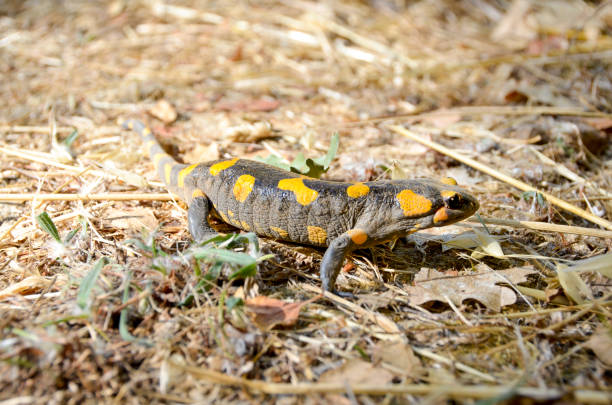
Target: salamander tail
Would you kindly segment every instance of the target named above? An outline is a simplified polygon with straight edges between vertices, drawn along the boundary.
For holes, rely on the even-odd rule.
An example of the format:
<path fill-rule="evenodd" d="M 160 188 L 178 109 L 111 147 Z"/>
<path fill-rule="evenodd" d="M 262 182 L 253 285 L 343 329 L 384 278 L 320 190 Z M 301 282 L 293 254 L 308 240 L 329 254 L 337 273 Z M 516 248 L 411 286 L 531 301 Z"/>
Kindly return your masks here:
<path fill-rule="evenodd" d="M 163 180 L 164 184 L 174 193 L 183 196 L 183 191 L 177 184 L 178 173 L 187 166 L 179 163 L 168 154 L 163 149 L 149 128 L 145 124 L 138 120 L 132 119 L 119 119 L 117 123 L 125 129 L 138 133 L 147 150 L 149 157 L 154 163 L 155 168 L 159 178 Z"/>

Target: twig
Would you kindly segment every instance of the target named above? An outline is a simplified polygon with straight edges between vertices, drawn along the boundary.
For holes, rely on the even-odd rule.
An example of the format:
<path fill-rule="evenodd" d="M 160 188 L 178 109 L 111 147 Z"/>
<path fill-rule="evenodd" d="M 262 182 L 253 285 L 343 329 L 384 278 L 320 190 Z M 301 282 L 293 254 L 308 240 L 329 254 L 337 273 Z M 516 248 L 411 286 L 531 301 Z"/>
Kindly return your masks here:
<path fill-rule="evenodd" d="M 30 201 L 34 200 L 41 201 L 114 201 L 141 200 L 145 200 L 168 201 L 177 199 L 172 194 L 166 193 L 105 193 L 83 194 L 48 194 L 26 193 L 10 193 L 8 194 L 0 194 L 0 201 Z"/>
<path fill-rule="evenodd" d="M 481 218 L 485 224 L 489 224 L 512 227 L 554 232 L 569 234 L 573 234 L 606 238 L 612 238 L 612 231 L 603 230 L 591 228 L 555 224 L 533 221 L 522 221 L 493 218 Z M 481 222 L 474 219 L 470 219 L 464 222 L 477 224 Z"/>
<path fill-rule="evenodd" d="M 524 191 L 533 191 L 538 193 L 545 197 L 549 202 L 572 213 L 612 231 L 612 223 L 602 218 L 596 216 L 544 191 L 542 191 L 530 185 L 498 171 L 484 164 L 463 155 L 440 144 L 423 138 L 401 126 L 391 125 L 390 129 L 412 140 L 427 146 L 441 153 L 449 156 L 463 163 L 488 174 L 515 187 Z"/>
<path fill-rule="evenodd" d="M 0 132 L 26 133 L 34 133 L 47 134 L 51 132 L 51 126 L 12 126 L 2 125 L 0 128 Z M 74 128 L 70 127 L 56 127 L 55 130 L 56 132 L 67 133 L 74 131 Z"/>
<path fill-rule="evenodd" d="M 47 165 L 57 167 L 68 171 L 74 173 L 78 173 L 85 169 L 84 167 L 78 167 L 64 164 L 51 160 L 33 155 L 17 149 L 2 147 L 0 147 L 0 152 L 7 154 L 7 155 L 19 157 L 28 160 L 33 161 Z M 114 175 L 109 175 L 108 173 L 101 170 L 97 170 L 91 169 L 89 173 L 100 177 L 114 179 L 118 177 Z"/>

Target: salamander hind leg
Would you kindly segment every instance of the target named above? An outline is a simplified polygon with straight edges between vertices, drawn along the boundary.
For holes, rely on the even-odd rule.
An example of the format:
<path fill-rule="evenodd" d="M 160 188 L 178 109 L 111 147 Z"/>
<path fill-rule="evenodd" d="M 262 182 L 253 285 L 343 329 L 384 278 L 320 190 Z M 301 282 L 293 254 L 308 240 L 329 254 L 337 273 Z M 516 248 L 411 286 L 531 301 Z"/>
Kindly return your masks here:
<path fill-rule="evenodd" d="M 352 239 L 349 233 L 347 232 L 334 239 L 329 245 L 324 255 L 321 265 L 320 274 L 323 290 L 331 292 L 339 296 L 350 298 L 355 298 L 352 293 L 336 291 L 335 286 L 336 280 L 342 268 L 345 256 L 358 246 Z"/>
<path fill-rule="evenodd" d="M 202 242 L 217 236 L 218 234 L 210 225 L 207 218 L 210 210 L 210 201 L 205 196 L 200 196 L 193 199 L 190 204 L 188 210 L 188 225 L 189 231 L 193 238 L 197 242 Z"/>

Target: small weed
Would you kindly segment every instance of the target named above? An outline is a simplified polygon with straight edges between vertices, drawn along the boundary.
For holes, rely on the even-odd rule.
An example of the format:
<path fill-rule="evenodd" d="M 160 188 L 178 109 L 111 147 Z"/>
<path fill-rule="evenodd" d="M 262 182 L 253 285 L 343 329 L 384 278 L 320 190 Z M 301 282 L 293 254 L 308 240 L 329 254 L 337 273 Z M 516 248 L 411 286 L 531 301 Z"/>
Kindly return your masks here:
<path fill-rule="evenodd" d="M 313 178 L 319 178 L 328 171 L 329 167 L 337 152 L 339 144 L 339 133 L 334 133 L 331 138 L 330 145 L 326 155 L 316 158 L 307 158 L 300 152 L 291 163 L 287 163 L 283 158 L 277 155 L 270 155 L 265 158 L 258 158 L 263 162 L 280 168 L 286 170 Z"/>

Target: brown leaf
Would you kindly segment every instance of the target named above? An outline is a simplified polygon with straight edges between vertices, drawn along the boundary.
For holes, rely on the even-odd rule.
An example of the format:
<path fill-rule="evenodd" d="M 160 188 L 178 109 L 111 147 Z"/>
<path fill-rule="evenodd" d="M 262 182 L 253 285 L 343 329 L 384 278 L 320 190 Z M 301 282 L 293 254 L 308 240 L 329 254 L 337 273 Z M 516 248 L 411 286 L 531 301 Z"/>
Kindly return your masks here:
<path fill-rule="evenodd" d="M 494 271 L 486 265 L 482 264 L 477 266 L 478 272 L 467 271 L 451 274 L 439 272 L 433 269 L 422 268 L 420 272 L 415 275 L 414 285 L 406 288 L 410 295 L 410 303 L 414 305 L 420 305 L 427 302 L 438 301 L 445 303 L 449 300 L 458 306 L 466 299 L 474 299 L 491 309 L 497 312 L 504 306 L 513 304 L 516 300 L 516 295 L 511 288 L 497 285 L 497 283 L 509 283 L 516 284 L 527 281 L 526 276 L 535 273 L 531 268 L 519 267 Z"/>
<path fill-rule="evenodd" d="M 590 348 L 594 352 L 598 359 L 602 361 L 606 366 L 612 367 L 612 334 L 610 330 L 602 326 L 600 326 L 587 342 L 586 347 Z"/>
<path fill-rule="evenodd" d="M 444 113 L 444 111 L 439 111 L 442 113 L 436 114 L 432 114 L 423 118 L 423 122 L 431 123 L 435 128 L 441 129 L 445 129 L 461 120 L 462 116 L 461 114 L 455 113 L 450 112 Z M 430 149 L 423 147 L 427 151 Z M 428 135 L 429 139 L 431 137 Z"/>
<path fill-rule="evenodd" d="M 599 130 L 606 130 L 612 128 L 612 118 L 603 117 L 601 118 L 597 117 L 595 118 L 583 118 L 583 121 L 587 123 L 589 125 Z"/>
<path fill-rule="evenodd" d="M 241 142 L 254 143 L 262 139 L 269 138 L 275 136 L 269 123 L 265 122 L 257 122 L 253 124 L 248 124 L 248 123 L 232 127 L 226 129 L 223 133 L 224 138 L 234 142 Z"/>
<path fill-rule="evenodd" d="M 393 380 L 394 376 L 391 372 L 381 367 L 374 366 L 373 364 L 360 359 L 349 359 L 338 368 L 326 371 L 320 377 L 319 382 L 349 384 L 353 385 L 362 384 L 384 385 L 389 384 Z"/>
<path fill-rule="evenodd" d="M 162 99 L 157 102 L 148 112 L 153 116 L 159 119 L 167 124 L 174 122 L 177 118 L 178 114 L 172 105 L 167 101 Z"/>
<path fill-rule="evenodd" d="M 155 230 L 159 224 L 154 214 L 152 209 L 143 207 L 135 207 L 131 208 L 126 208 L 120 209 L 112 208 L 106 211 L 105 215 L 105 219 L 110 222 L 112 226 L 121 229 L 130 229 L 135 231 L 139 231 L 143 228 L 149 231 Z"/>
<path fill-rule="evenodd" d="M 373 354 L 373 358 L 375 362 L 381 361 L 387 363 L 397 369 L 402 371 L 404 375 L 414 377 L 418 376 L 422 374 L 421 363 L 419 358 L 414 353 L 411 346 L 400 341 L 390 343 L 382 341 L 377 344 L 377 345 Z"/>
<path fill-rule="evenodd" d="M 253 322 L 260 328 L 265 330 L 270 329 L 279 324 L 286 326 L 290 326 L 296 323 L 300 311 L 303 306 L 320 298 L 320 295 L 309 300 L 300 302 L 295 302 L 291 303 L 264 296 L 258 296 L 246 301 L 246 308 L 251 314 Z"/>
<path fill-rule="evenodd" d="M 191 150 L 183 155 L 184 162 L 200 162 L 214 160 L 220 158 L 219 149 L 219 144 L 215 142 L 208 145 L 198 144 Z"/>
<path fill-rule="evenodd" d="M 4 289 L 0 291 L 0 300 L 3 300 L 9 297 L 16 295 L 25 295 L 34 293 L 46 288 L 50 285 L 51 281 L 47 279 L 37 275 L 33 275 L 25 278 L 19 282 L 10 285 Z"/>

